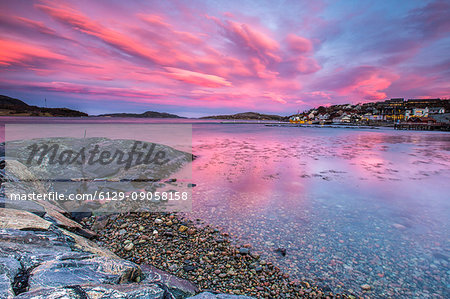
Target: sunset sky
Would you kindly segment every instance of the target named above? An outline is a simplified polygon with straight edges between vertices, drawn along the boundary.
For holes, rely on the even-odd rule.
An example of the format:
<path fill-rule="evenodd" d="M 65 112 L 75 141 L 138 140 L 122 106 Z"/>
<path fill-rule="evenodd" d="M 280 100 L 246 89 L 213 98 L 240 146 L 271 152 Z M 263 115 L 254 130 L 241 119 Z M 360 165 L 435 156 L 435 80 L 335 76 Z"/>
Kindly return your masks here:
<path fill-rule="evenodd" d="M 14 1 L 0 0 L 0 94 L 19 98 L 30 104 L 43 106 L 45 97 L 49 106 L 74 108 L 92 114 L 115 112 L 142 112 L 148 110 L 174 113 L 185 116 L 198 116 L 249 111 L 287 115 L 319 105 L 366 102 L 394 97 L 450 97 L 450 1 L 264 1 L 206 1 Z"/>

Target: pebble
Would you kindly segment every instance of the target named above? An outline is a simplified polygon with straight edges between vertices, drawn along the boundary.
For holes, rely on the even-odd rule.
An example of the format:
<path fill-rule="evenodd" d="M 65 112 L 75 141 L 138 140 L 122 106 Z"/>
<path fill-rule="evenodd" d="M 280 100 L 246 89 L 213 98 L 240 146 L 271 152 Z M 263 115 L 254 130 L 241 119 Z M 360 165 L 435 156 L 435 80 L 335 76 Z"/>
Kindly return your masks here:
<path fill-rule="evenodd" d="M 130 251 L 134 248 L 134 244 L 133 243 L 129 243 L 125 245 L 124 248 L 126 251 Z"/>
<path fill-rule="evenodd" d="M 245 255 L 249 254 L 249 252 L 250 252 L 248 248 L 240 248 L 239 251 L 239 253 Z"/>
<path fill-rule="evenodd" d="M 196 267 L 192 265 L 185 265 L 184 267 L 183 265 L 183 270 L 187 272 L 188 272 L 192 271 L 196 269 Z"/>
<path fill-rule="evenodd" d="M 283 257 L 286 256 L 286 252 L 287 252 L 285 248 L 278 248 L 274 250 L 275 252 L 280 253 Z"/>
<path fill-rule="evenodd" d="M 178 268 L 178 266 L 174 264 L 173 264 L 168 267 L 170 271 L 175 272 Z"/>
<path fill-rule="evenodd" d="M 366 291 L 370 290 L 371 288 L 372 287 L 368 284 L 365 284 L 361 285 L 361 288 Z"/>
<path fill-rule="evenodd" d="M 331 293 L 322 291 L 314 286 L 309 288 L 315 292 L 304 293 L 305 286 L 301 283 L 291 284 L 290 277 L 269 261 L 260 259 L 260 255 L 254 252 L 250 244 L 238 245 L 233 245 L 230 235 L 213 227 L 203 226 L 195 222 L 183 218 L 173 213 L 148 213 L 143 217 L 138 214 L 116 214 L 114 221 L 108 221 L 104 229 L 100 231 L 97 237 L 97 241 L 110 249 L 120 257 L 139 263 L 147 263 L 185 279 L 192 281 L 202 290 L 207 289 L 229 294 L 237 294 L 251 296 L 255 298 L 280 298 L 282 294 L 284 298 L 296 298 L 303 292 L 303 297 L 314 297 L 307 294 L 314 293 L 317 298 L 324 298 Z M 141 234 L 147 228 L 152 228 L 153 234 Z M 121 236 L 117 233 L 122 229 L 126 230 Z M 88 218 L 86 225 L 88 228 L 91 223 Z M 158 226 L 158 230 L 154 229 L 155 224 L 164 226 Z M 96 217 L 92 217 L 92 225 Z M 171 227 L 179 223 L 179 226 Z M 121 227 L 126 224 L 125 228 Z"/>

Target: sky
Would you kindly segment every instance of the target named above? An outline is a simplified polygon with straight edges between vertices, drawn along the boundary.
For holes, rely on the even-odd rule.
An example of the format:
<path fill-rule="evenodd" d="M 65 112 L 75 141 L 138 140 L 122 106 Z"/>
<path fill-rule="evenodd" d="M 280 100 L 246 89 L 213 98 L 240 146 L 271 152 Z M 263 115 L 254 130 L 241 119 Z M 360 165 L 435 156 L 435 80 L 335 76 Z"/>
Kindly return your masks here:
<path fill-rule="evenodd" d="M 149 110 L 171 113 L 191 117 L 251 111 L 287 115 L 322 105 L 368 102 L 392 98 L 450 97 L 450 1 L 365 1 L 361 0 L 331 1 L 212 0 L 172 1 L 131 0 L 87 1 L 18 1 L 0 0 L 0 94 L 15 97 L 34 105 L 54 107 L 66 107 L 94 114 L 118 112 L 143 112 Z"/>

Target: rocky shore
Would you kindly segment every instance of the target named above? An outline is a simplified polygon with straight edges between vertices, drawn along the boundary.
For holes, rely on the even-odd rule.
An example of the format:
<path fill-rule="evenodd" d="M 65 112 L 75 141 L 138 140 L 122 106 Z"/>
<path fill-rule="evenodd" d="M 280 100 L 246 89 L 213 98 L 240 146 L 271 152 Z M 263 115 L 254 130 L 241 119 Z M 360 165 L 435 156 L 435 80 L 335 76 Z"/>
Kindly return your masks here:
<path fill-rule="evenodd" d="M 151 267 L 140 266 L 132 262 L 124 260 L 106 249 L 101 248 L 93 242 L 71 231 L 80 228 L 69 218 L 59 212 L 46 207 L 47 212 L 42 217 L 26 211 L 4 208 L 0 208 L 0 298 L 153 298 L 185 298 L 193 295 L 198 292 L 194 285 L 186 281 L 174 278 Z M 96 235 L 86 229 L 82 229 L 86 235 Z"/>
<path fill-rule="evenodd" d="M 37 175 L 57 174 L 71 178 L 80 178 L 80 169 L 73 167 L 59 168 L 49 164 L 44 169 L 41 165 L 34 167 L 25 167 L 23 152 L 18 150 L 0 163 L 0 298 L 158 298 L 162 299 L 185 298 L 205 299 L 214 298 L 345 298 L 348 296 L 332 294 L 307 283 L 292 279 L 271 262 L 266 260 L 248 244 L 236 246 L 227 234 L 196 221 L 185 219 L 180 214 L 158 212 L 105 214 L 94 209 L 80 212 L 72 207 L 50 201 L 13 201 L 4 193 L 18 192 L 43 194 L 49 190 L 71 187 L 75 191 L 82 187 L 95 188 L 94 184 L 80 185 L 77 179 L 68 185 L 55 184 L 50 187 L 41 183 Z M 128 179 L 144 173 L 149 177 L 166 177 L 189 161 L 189 154 L 164 147 L 173 162 L 165 171 L 160 173 L 152 167 L 135 166 L 124 172 L 110 168 L 109 176 L 114 175 Z M 70 139 L 37 140 L 41 142 L 54 142 L 72 148 L 98 143 L 125 150 L 134 141 L 98 139 L 87 138 L 82 140 Z M 97 177 L 102 177 L 105 168 L 94 168 L 85 166 L 81 174 L 91 173 Z M 113 185 L 127 190 L 131 188 L 128 180 L 122 185 Z M 20 141 L 18 145 L 23 146 L 29 141 Z M 280 254 L 287 253 L 280 248 Z M 14 147 L 17 142 L 8 144 Z"/>
<path fill-rule="evenodd" d="M 226 233 L 222 233 L 217 229 L 186 219 L 180 215 L 167 213 L 141 213 L 139 214 L 126 214 L 92 217 L 84 220 L 83 224 L 95 231 L 97 235 L 95 239 L 99 245 L 107 248 L 122 258 L 138 264 L 149 264 L 196 284 L 199 291 L 210 291 L 229 294 L 252 296 L 258 298 L 347 298 L 347 296 L 326 292 L 308 283 L 290 279 L 288 275 L 281 272 L 277 266 L 270 262 L 264 260 L 258 253 L 253 251 L 250 244 L 234 245 Z"/>
<path fill-rule="evenodd" d="M 185 298 L 205 299 L 214 298 L 351 298 L 325 292 L 305 282 L 291 280 L 273 264 L 264 260 L 248 245 L 240 246 L 232 245 L 228 236 L 214 228 L 199 225 L 174 214 L 151 213 L 139 214 L 118 214 L 84 218 L 81 225 L 71 219 L 68 213 L 44 206 L 45 213 L 39 216 L 30 212 L 0 207 L 0 298 L 155 298 L 162 299 Z"/>

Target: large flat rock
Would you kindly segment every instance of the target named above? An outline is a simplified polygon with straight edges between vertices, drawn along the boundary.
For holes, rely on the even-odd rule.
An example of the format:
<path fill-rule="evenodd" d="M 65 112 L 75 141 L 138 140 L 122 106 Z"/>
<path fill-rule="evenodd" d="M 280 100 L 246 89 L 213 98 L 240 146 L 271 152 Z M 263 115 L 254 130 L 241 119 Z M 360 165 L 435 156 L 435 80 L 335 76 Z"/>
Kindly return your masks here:
<path fill-rule="evenodd" d="M 141 271 L 138 265 L 121 259 L 116 259 L 104 257 L 93 257 L 89 255 L 81 256 L 78 258 L 72 255 L 66 256 L 61 256 L 56 260 L 48 261 L 43 263 L 32 270 L 30 274 L 29 285 L 29 290 L 35 290 L 44 287 L 59 287 L 68 285 L 68 281 L 72 285 L 101 284 L 120 284 L 134 282 L 141 276 Z"/>
<path fill-rule="evenodd" d="M 18 210 L 6 208 L 2 208 L 0 211 L 0 228 L 12 229 L 29 230 L 47 230 L 52 225 L 51 222 L 47 221 L 40 217 L 32 213 L 25 211 Z"/>
<path fill-rule="evenodd" d="M 105 284 L 101 285 L 82 285 L 84 286 L 77 285 L 54 288 L 43 288 L 21 294 L 15 298 L 25 299 L 48 298 L 62 298 L 111 299 L 160 299 L 173 298 L 162 287 L 156 284 L 134 284 L 112 285 Z"/>

